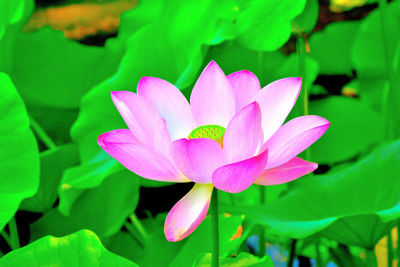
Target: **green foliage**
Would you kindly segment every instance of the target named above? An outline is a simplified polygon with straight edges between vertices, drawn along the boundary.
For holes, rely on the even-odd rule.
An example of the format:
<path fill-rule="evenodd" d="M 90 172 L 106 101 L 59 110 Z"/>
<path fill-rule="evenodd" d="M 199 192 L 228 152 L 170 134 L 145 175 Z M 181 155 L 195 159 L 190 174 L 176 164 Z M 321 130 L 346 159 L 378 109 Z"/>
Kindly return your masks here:
<path fill-rule="evenodd" d="M 306 4 L 302 13 L 296 17 L 292 20 L 292 30 L 294 33 L 301 34 L 307 33 L 311 32 L 314 28 L 317 22 L 319 10 L 319 4 L 317 0 L 307 0 Z"/>
<path fill-rule="evenodd" d="M 310 114 L 324 116 L 332 123 L 325 135 L 301 156 L 329 167 L 327 174 L 310 175 L 288 184 L 270 186 L 261 191 L 257 184 L 238 194 L 220 193 L 220 203 L 228 213 L 220 213 L 220 266 L 274 266 L 270 257 L 259 258 L 250 254 L 246 242 L 248 236 L 261 234 L 270 241 L 284 244 L 291 238 L 299 239 L 300 253 L 317 258 L 314 244 L 320 245 L 324 260 L 334 259 L 339 263 L 366 265 L 359 256 L 361 248 L 372 249 L 379 239 L 400 222 L 400 155 L 400 38 L 400 1 L 391 1 L 358 20 L 336 21 L 325 26 L 327 2 L 314 0 L 211 0 L 189 1 L 143 0 L 134 8 L 122 14 L 117 37 L 108 39 L 103 47 L 88 46 L 65 38 L 62 33 L 47 27 L 30 33 L 22 30 L 33 9 L 33 0 L 0 1 L 0 138 L 2 147 L 0 151 L 0 228 L 5 241 L 16 238 L 9 221 L 20 210 L 16 217 L 22 243 L 25 247 L 9 252 L 1 246 L 0 266 L 50 265 L 115 266 L 146 266 L 209 266 L 211 247 L 210 217 L 206 217 L 202 224 L 185 240 L 175 243 L 167 242 L 163 231 L 166 210 L 148 212 L 154 216 L 139 220 L 146 232 L 142 232 L 126 220 L 137 208 L 142 187 L 160 187 L 172 184 L 147 180 L 127 170 L 98 146 L 96 137 L 103 132 L 127 127 L 111 100 L 110 91 L 125 90 L 135 92 L 138 81 L 145 75 L 164 79 L 174 84 L 189 98 L 194 82 L 208 62 L 215 60 L 227 74 L 245 69 L 256 73 L 262 87 L 277 79 L 303 75 L 303 90 L 288 120 L 303 113 L 308 104 Z M 334 11 L 345 10 L 377 1 L 332 1 L 330 9 Z M 31 215 L 22 211 L 37 212 L 41 217 L 27 227 L 19 218 Z M 372 6 L 353 13 L 361 18 Z M 304 40 L 309 53 L 300 49 L 298 40 Z M 51 140 L 49 145 L 40 133 L 42 130 Z M 342 82 L 344 75 L 352 79 L 345 86 Z M 350 13 L 334 16 L 340 20 Z M 99 237 L 105 245 L 113 254 L 102 247 Z M 343 245 L 358 246 L 349 249 Z M 29 238 L 33 243 L 24 244 Z M 351 98 L 339 94 L 356 96 Z"/>
<path fill-rule="evenodd" d="M 250 207 L 238 205 L 233 208 L 226 208 L 227 211 L 237 214 L 245 214 L 249 220 L 265 225 L 273 233 L 293 238 L 300 239 L 315 235 L 326 237 L 342 244 L 355 245 L 370 249 L 374 247 L 381 237 L 390 229 L 400 221 L 400 203 L 398 197 L 400 179 L 392 179 L 400 174 L 400 156 L 398 152 L 400 148 L 400 140 L 382 146 L 365 158 L 352 165 L 324 175 L 319 175 L 303 178 L 301 184 L 292 188 L 288 193 L 277 201 L 264 206 L 254 205 Z"/>
<path fill-rule="evenodd" d="M 310 37 L 310 55 L 318 61 L 321 74 L 336 75 L 342 74 L 351 75 L 353 68 L 351 60 L 351 52 L 352 46 L 356 38 L 360 23 L 357 21 L 346 21 L 329 24 L 323 31 L 317 32 Z"/>
<path fill-rule="evenodd" d="M 1 207 L 0 218 L 0 229 L 3 229 L 6 224 L 14 215 L 23 199 L 33 196 L 38 189 L 39 183 L 39 153 L 37 143 L 33 134 L 29 127 L 29 118 L 23 103 L 9 77 L 3 73 L 0 73 L 0 114 L 3 114 L 0 118 L 0 138 L 3 146 L 0 152 L 0 203 Z"/>
<path fill-rule="evenodd" d="M 251 49 L 261 51 L 272 51 L 277 49 L 283 45 L 289 38 L 291 34 L 291 20 L 302 12 L 306 3 L 306 0 L 295 1 L 297 0 L 273 0 L 269 1 L 255 0 L 247 3 L 247 4 L 237 17 L 237 27 L 239 34 L 238 42 Z"/>
<path fill-rule="evenodd" d="M 39 188 L 35 195 L 24 200 L 21 204 L 21 209 L 36 212 L 43 212 L 51 209 L 58 196 L 57 189 L 59 185 L 61 176 L 65 169 L 79 163 L 78 162 L 78 156 L 77 147 L 73 144 L 66 144 L 68 145 L 61 146 L 54 149 L 45 151 L 40 154 L 40 169 L 41 171 Z"/>
<path fill-rule="evenodd" d="M 115 173 L 110 175 L 98 186 L 90 189 L 78 191 L 78 195 L 75 200 L 73 206 L 69 208 L 67 216 L 61 214 L 57 208 L 51 210 L 32 225 L 32 235 L 34 240 L 47 234 L 58 236 L 69 234 L 80 229 L 88 229 L 93 231 L 100 236 L 107 236 L 116 233 L 122 226 L 125 220 L 135 209 L 138 202 L 139 194 L 138 195 L 139 184 L 137 179 L 132 179 L 132 175 L 127 170 L 122 173 Z M 66 186 L 61 186 L 61 190 L 74 190 L 74 185 Z"/>
<path fill-rule="evenodd" d="M 348 160 L 366 151 L 373 145 L 377 143 L 384 138 L 384 130 L 382 116 L 370 109 L 370 107 L 358 99 L 336 96 L 333 96 L 320 100 L 310 102 L 310 109 L 312 114 L 318 114 L 326 118 L 331 122 L 331 126 L 325 135 L 311 147 L 311 155 L 313 160 L 320 163 L 331 164 Z"/>
<path fill-rule="evenodd" d="M 104 266 L 104 267 L 111 266 L 137 266 L 137 265 L 117 255 L 111 253 L 105 249 L 98 238 L 93 232 L 86 230 L 82 230 L 73 234 L 59 238 L 51 236 L 47 236 L 23 248 L 18 249 L 8 254 L 0 259 L 0 264 L 5 267 L 18 266 L 64 266 L 68 267 L 77 266 L 97 267 Z"/>
<path fill-rule="evenodd" d="M 270 257 L 268 256 L 263 257 L 265 258 L 260 259 L 255 256 L 252 255 L 247 253 L 242 253 L 237 256 L 238 257 L 232 258 L 225 258 L 220 260 L 220 266 L 223 267 L 233 266 L 242 267 L 273 267 L 274 265 Z M 211 255 L 212 254 L 208 253 L 198 259 L 197 262 L 192 266 L 195 267 L 205 267 L 210 266 L 211 262 Z"/>
<path fill-rule="evenodd" d="M 21 33 L 16 35 L 12 51 L 12 67 L 9 71 L 10 75 L 23 98 L 31 105 L 37 105 L 64 108 L 75 108 L 79 106 L 80 100 L 85 93 L 98 83 L 113 74 L 117 67 L 120 57 L 117 52 L 107 48 L 91 47 L 85 46 L 66 39 L 61 32 L 55 31 L 49 28 L 45 28 L 37 32 L 31 33 Z"/>

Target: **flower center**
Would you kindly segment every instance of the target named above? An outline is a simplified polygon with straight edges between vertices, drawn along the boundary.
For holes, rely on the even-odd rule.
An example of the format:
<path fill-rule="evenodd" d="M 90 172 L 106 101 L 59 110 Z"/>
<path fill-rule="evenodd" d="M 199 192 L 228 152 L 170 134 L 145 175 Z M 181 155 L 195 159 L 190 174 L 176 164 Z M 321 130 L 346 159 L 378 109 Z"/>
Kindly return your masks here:
<path fill-rule="evenodd" d="M 225 128 L 218 125 L 205 125 L 196 128 L 190 133 L 188 138 L 190 139 L 201 138 L 209 138 L 214 140 L 218 142 L 221 146 L 222 148 L 223 144 L 223 139 L 225 131 Z"/>

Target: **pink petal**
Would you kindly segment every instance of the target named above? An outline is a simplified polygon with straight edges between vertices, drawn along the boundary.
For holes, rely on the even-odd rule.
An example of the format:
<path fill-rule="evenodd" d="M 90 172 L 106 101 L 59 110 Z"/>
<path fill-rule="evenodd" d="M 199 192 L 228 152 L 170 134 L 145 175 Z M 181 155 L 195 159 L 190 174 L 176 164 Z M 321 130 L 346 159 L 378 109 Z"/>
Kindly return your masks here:
<path fill-rule="evenodd" d="M 217 64 L 213 61 L 211 61 L 201 74 L 193 89 L 190 100 L 192 111 L 197 126 L 208 125 L 219 125 L 225 128 L 228 123 L 235 113 L 235 100 L 232 88 L 226 76 Z"/>
<path fill-rule="evenodd" d="M 211 183 L 211 176 L 214 170 L 226 163 L 226 157 L 220 145 L 215 140 L 204 138 L 199 138 L 197 139 L 180 139 L 173 142 L 171 148 L 171 152 L 176 164 L 181 172 L 189 179 L 197 183 Z"/>
<path fill-rule="evenodd" d="M 270 169 L 264 170 L 260 176 L 259 176 L 255 182 L 256 184 L 265 185 L 276 185 L 286 183 L 296 179 L 312 172 L 318 167 L 318 163 L 309 162 L 297 157 L 296 157 L 288 162 L 280 166 Z"/>
<path fill-rule="evenodd" d="M 167 127 L 172 139 L 174 140 L 182 138 L 186 138 L 195 127 L 189 103 L 177 87 L 166 81 L 158 78 L 150 77 L 144 77 L 139 81 L 137 90 L 138 94 L 143 96 L 156 108 L 159 113 L 166 121 Z"/>
<path fill-rule="evenodd" d="M 98 137 L 98 144 L 102 147 L 106 146 L 104 145 L 106 144 L 102 141 L 105 139 L 117 143 L 122 143 L 139 144 L 139 142 L 129 129 L 117 129 L 103 134 Z"/>
<path fill-rule="evenodd" d="M 210 184 L 195 184 L 189 193 L 185 195 L 182 199 L 177 202 L 168 214 L 165 222 L 164 231 L 167 240 L 173 242 L 180 241 L 188 236 L 196 229 L 206 216 L 210 203 L 213 186 Z"/>
<path fill-rule="evenodd" d="M 172 161 L 167 157 L 159 153 L 150 147 L 139 143 L 129 130 L 117 130 L 101 134 L 98 138 L 98 144 L 110 155 L 131 171 L 145 178 L 153 180 L 173 182 L 188 182 L 189 180 L 182 175 L 177 169 Z"/>
<path fill-rule="evenodd" d="M 144 97 L 129 91 L 115 91 L 111 93 L 112 99 L 115 105 L 119 111 L 124 120 L 130 129 L 134 132 L 135 136 L 140 142 L 153 147 L 153 137 L 154 133 L 159 127 L 159 123 L 162 118 L 158 112 L 152 104 L 146 99 Z"/>
<path fill-rule="evenodd" d="M 233 193 L 237 193 L 242 191 L 250 187 L 263 171 L 267 163 L 268 154 L 266 150 L 264 152 L 257 156 L 246 160 L 231 164 L 223 166 L 219 168 L 213 173 L 212 177 L 212 181 L 216 188 L 228 192 Z"/>
<path fill-rule="evenodd" d="M 261 114 L 260 108 L 257 102 L 253 102 L 245 107 L 235 115 L 229 123 L 226 129 L 223 141 L 223 146 L 229 162 L 235 162 L 250 158 L 250 157 L 254 156 L 259 145 L 262 141 Z"/>
<path fill-rule="evenodd" d="M 243 70 L 231 74 L 227 76 L 228 79 L 231 84 L 234 93 L 236 105 L 236 111 L 241 110 L 245 106 L 254 101 L 255 96 L 261 89 L 259 81 L 255 74 L 247 70 Z"/>
<path fill-rule="evenodd" d="M 267 166 L 268 169 L 279 166 L 289 161 L 307 148 L 317 140 L 325 133 L 329 126 L 330 122 L 319 116 L 310 115 L 306 116 L 298 117 L 288 122 L 279 129 L 270 139 L 270 140 L 263 145 L 263 149 L 269 149 L 269 158 Z"/>
<path fill-rule="evenodd" d="M 262 124 L 264 136 L 264 140 L 268 140 L 278 129 L 284 122 L 293 107 L 300 92 L 301 86 L 301 78 L 285 78 L 273 82 L 264 87 L 256 96 L 255 99 L 260 105 L 262 116 Z"/>

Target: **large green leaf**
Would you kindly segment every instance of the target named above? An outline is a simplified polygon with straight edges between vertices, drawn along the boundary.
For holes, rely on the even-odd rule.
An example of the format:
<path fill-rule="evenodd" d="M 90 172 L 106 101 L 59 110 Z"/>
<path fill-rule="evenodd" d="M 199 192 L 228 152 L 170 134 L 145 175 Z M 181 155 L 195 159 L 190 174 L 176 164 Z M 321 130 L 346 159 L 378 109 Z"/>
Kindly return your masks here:
<path fill-rule="evenodd" d="M 83 266 L 87 267 L 132 266 L 137 266 L 137 265 L 122 257 L 114 254 L 105 249 L 97 236 L 92 232 L 87 230 L 83 230 L 73 234 L 59 238 L 51 236 L 44 237 L 22 248 L 12 251 L 0 259 L 0 265 L 5 267 L 22 266 L 35 266 L 39 267 L 46 266 L 63 266 L 68 267 Z"/>
<path fill-rule="evenodd" d="M 371 146 L 381 141 L 384 137 L 384 127 L 382 117 L 370 108 L 369 106 L 359 99 L 336 96 L 332 96 L 323 99 L 310 102 L 310 110 L 311 114 L 317 114 L 327 119 L 331 122 L 331 126 L 321 139 L 311 146 L 311 155 L 313 160 L 319 163 L 330 164 L 348 160 L 367 150 Z"/>
<path fill-rule="evenodd" d="M 133 260 L 144 267 L 147 266 L 191 266 L 195 261 L 198 255 L 204 253 L 211 251 L 211 221 L 208 216 L 195 231 L 186 239 L 175 243 L 167 241 L 163 231 L 166 214 L 159 214 L 156 218 L 142 220 L 143 225 L 148 234 L 147 246 L 142 246 L 129 234 L 124 232 L 120 232 L 110 238 L 105 242 L 105 246 L 113 252 Z M 220 215 L 220 253 L 221 257 L 225 257 L 229 256 L 236 251 L 243 240 L 241 233 L 242 228 L 241 224 L 243 219 L 238 216 Z"/>
<path fill-rule="evenodd" d="M 34 5 L 32 0 L 16 0 L 12 1 L 4 0 L 0 0 L 0 40 L 1 40 L 5 32 L 8 25 L 14 24 L 18 23 L 24 19 L 30 14 L 33 9 L 33 5 Z"/>
<path fill-rule="evenodd" d="M 305 0 L 273 0 L 267 1 L 261 0 L 247 1 L 244 8 L 240 13 L 236 23 L 239 34 L 238 41 L 247 47 L 251 49 L 262 51 L 271 51 L 276 50 L 282 46 L 289 38 L 292 32 L 291 25 L 291 20 L 302 12 L 305 6 L 306 2 Z"/>
<path fill-rule="evenodd" d="M 40 168 L 40 181 L 39 188 L 35 195 L 24 200 L 21 204 L 21 209 L 36 212 L 43 212 L 51 209 L 56 201 L 58 194 L 57 190 L 64 170 L 69 167 L 79 163 L 77 147 L 73 144 L 68 144 L 40 153 L 40 160 L 41 163 Z"/>
<path fill-rule="evenodd" d="M 226 258 L 220 259 L 220 266 L 223 267 L 235 266 L 236 267 L 273 267 L 274 265 L 272 260 L 269 256 L 265 256 L 261 259 L 253 255 L 248 253 L 242 252 L 237 257 L 231 258 Z M 212 256 L 210 252 L 206 254 L 201 256 L 196 262 L 193 266 L 194 267 L 207 267 L 211 265 L 211 260 Z"/>
<path fill-rule="evenodd" d="M 329 238 L 343 244 L 360 246 L 365 248 L 372 249 L 380 239 L 390 229 L 400 221 L 400 179 L 395 178 L 400 175 L 400 140 L 385 145 L 376 150 L 368 156 L 357 163 L 323 175 L 308 176 L 285 196 L 270 204 L 263 206 L 239 206 L 232 208 L 226 207 L 226 210 L 241 214 L 246 214 L 246 218 L 254 222 L 267 226 L 271 232 L 288 237 L 299 239 L 317 235 Z"/>
<path fill-rule="evenodd" d="M 211 218 L 207 217 L 201 224 L 190 236 L 180 251 L 176 255 L 175 259 L 170 263 L 170 267 L 189 266 L 194 263 L 199 254 L 212 251 L 212 243 Z M 226 257 L 236 252 L 243 240 L 242 235 L 243 226 L 242 225 L 243 218 L 239 216 L 233 216 L 225 214 L 219 214 L 220 244 L 220 257 Z"/>
<path fill-rule="evenodd" d="M 119 51 L 113 51 L 107 48 L 93 47 L 85 46 L 65 38 L 62 33 L 49 28 L 45 28 L 36 32 L 30 33 L 20 33 L 17 35 L 12 48 L 12 63 L 9 72 L 23 98 L 30 104 L 42 105 L 54 107 L 71 108 L 78 107 L 81 97 L 96 84 L 112 75 L 117 68 L 120 58 Z"/>
<path fill-rule="evenodd" d="M 307 0 L 303 12 L 292 20 L 292 31 L 296 33 L 301 35 L 302 34 L 311 32 L 314 28 L 317 22 L 318 18 L 319 8 L 319 4 L 317 0 Z"/>
<path fill-rule="evenodd" d="M 149 266 L 168 266 L 185 243 L 187 240 L 179 242 L 168 242 L 164 233 L 164 224 L 166 216 L 166 213 L 162 213 L 153 218 L 148 218 L 140 221 L 142 224 L 147 234 L 147 238 L 146 243 L 141 242 L 134 238 L 131 233 L 121 231 L 114 235 L 108 238 L 104 242 L 105 246 L 112 252 L 127 258 L 133 260 L 143 267 Z"/>
<path fill-rule="evenodd" d="M 0 204 L 1 208 L 0 217 L 0 229 L 3 229 L 6 224 L 12 217 L 17 210 L 22 200 L 35 194 L 39 185 L 39 153 L 37 144 L 34 136 L 29 127 L 29 118 L 24 106 L 24 104 L 11 81 L 7 75 L 0 73 L 0 114 L 2 114 L 0 118 L 0 139 L 2 143 L 2 147 L 0 151 Z"/>
<path fill-rule="evenodd" d="M 344 21 L 342 22 L 337 22 L 329 24 L 323 31 L 316 32 L 310 36 L 310 55 L 315 59 L 316 59 L 320 66 L 320 70 L 321 74 L 336 75 L 346 74 L 351 76 L 353 68 L 351 60 L 351 50 L 359 28 L 360 22 L 356 21 Z"/>
<path fill-rule="evenodd" d="M 388 51 L 387 51 L 389 60 L 393 58 L 399 51 L 395 52 L 399 43 L 400 29 L 399 19 L 400 15 L 400 1 L 394 1 L 387 6 L 387 11 L 385 15 L 386 26 L 385 31 L 385 42 L 382 40 L 383 36 L 381 29 L 381 19 L 378 8 L 371 12 L 362 22 L 354 43 L 352 51 L 352 61 L 359 77 L 363 78 L 380 77 L 385 77 L 387 70 L 385 62 L 386 58 L 384 50 L 385 48 L 384 43 L 386 43 Z"/>
<path fill-rule="evenodd" d="M 33 239 L 49 234 L 60 236 L 82 229 L 89 229 L 101 236 L 106 236 L 111 235 L 119 231 L 125 220 L 135 209 L 139 198 L 139 181 L 127 171 L 122 171 L 109 175 L 96 187 L 82 191 L 76 198 L 73 204 L 68 211 L 68 216 L 61 214 L 57 208 L 45 213 L 43 217 L 33 224 L 31 228 Z M 64 186 L 63 190 L 72 190 L 73 187 Z"/>
<path fill-rule="evenodd" d="M 219 17 L 215 12 L 222 5 L 220 1 L 209 1 L 204 0 L 194 2 L 178 1 L 168 4 L 162 14 L 157 20 L 142 27 L 127 38 L 126 53 L 116 74 L 111 78 L 103 82 L 91 90 L 83 99 L 79 116 L 71 131 L 72 138 L 78 143 L 82 163 L 87 164 L 102 151 L 95 141 L 99 134 L 118 128 L 127 128 L 111 101 L 110 91 L 121 90 L 135 91 L 136 85 L 140 78 L 144 76 L 153 76 L 165 79 L 173 83 L 178 84 L 181 89 L 192 83 L 201 65 L 202 59 L 201 52 L 202 44 L 210 37 L 207 29 L 213 29 Z M 114 160 L 108 157 L 108 161 Z"/>
<path fill-rule="evenodd" d="M 279 51 L 269 52 L 262 52 L 251 50 L 238 43 L 237 41 L 230 41 L 217 46 L 214 46 L 209 49 L 205 63 L 207 63 L 211 60 L 215 60 L 227 75 L 234 72 L 244 69 L 251 71 L 258 77 L 262 87 L 273 80 L 272 76 L 278 68 L 285 62 L 285 55 Z"/>

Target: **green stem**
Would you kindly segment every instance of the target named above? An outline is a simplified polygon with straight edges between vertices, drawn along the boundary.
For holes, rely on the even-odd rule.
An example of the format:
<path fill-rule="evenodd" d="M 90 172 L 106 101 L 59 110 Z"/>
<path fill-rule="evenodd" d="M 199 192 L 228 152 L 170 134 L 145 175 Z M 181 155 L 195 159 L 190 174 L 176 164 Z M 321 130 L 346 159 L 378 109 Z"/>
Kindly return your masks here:
<path fill-rule="evenodd" d="M 30 123 L 32 128 L 35 132 L 38 137 L 49 149 L 53 149 L 57 146 L 53 140 L 47 134 L 37 121 L 31 116 L 30 117 Z"/>
<path fill-rule="evenodd" d="M 219 267 L 219 230 L 218 213 L 219 215 L 218 208 L 218 190 L 214 187 L 213 191 L 211 203 L 211 207 L 212 231 L 212 267 Z"/>
<path fill-rule="evenodd" d="M 9 235 L 8 235 L 4 230 L 0 232 L 0 234 L 9 246 L 11 247 L 11 243 Z"/>
<path fill-rule="evenodd" d="M 9 222 L 10 239 L 10 243 L 12 251 L 13 250 L 17 249 L 20 247 L 20 243 L 18 233 L 15 217 L 13 217 Z"/>
<path fill-rule="evenodd" d="M 133 226 L 135 226 L 135 227 L 140 234 L 142 239 L 143 239 L 144 243 L 146 244 L 148 240 L 148 236 L 147 232 L 143 226 L 140 221 L 137 217 L 136 214 L 131 214 L 129 217 L 131 221 Z"/>
<path fill-rule="evenodd" d="M 400 259 L 400 226 L 398 226 L 397 229 L 397 259 Z"/>
<path fill-rule="evenodd" d="M 140 239 L 137 235 L 137 231 L 135 231 L 135 228 L 130 223 L 126 222 L 124 225 L 129 232 L 136 243 L 143 249 L 145 248 L 145 246 L 144 242 L 140 240 Z"/>
<path fill-rule="evenodd" d="M 265 255 L 265 230 L 264 226 L 261 226 L 259 236 L 259 249 L 258 254 L 260 257 L 264 257 Z M 260 196 L 260 203 L 261 205 L 265 204 L 265 187 L 261 185 L 259 186 Z"/>
<path fill-rule="evenodd" d="M 320 241 L 319 238 L 315 244 L 315 248 L 316 260 L 316 265 L 317 267 L 321 267 L 324 266 L 323 263 L 320 250 Z"/>
<path fill-rule="evenodd" d="M 382 108 L 383 118 L 385 133 L 385 138 L 389 140 L 391 136 L 390 131 L 391 133 L 389 122 L 389 109 L 388 111 L 389 105 L 389 96 L 391 88 L 392 72 L 391 61 L 389 51 L 389 45 L 387 41 L 386 34 L 387 25 L 386 24 L 386 18 L 387 0 L 379 0 L 379 5 L 378 7 L 380 16 L 381 36 L 383 46 L 383 50 L 385 63 L 385 77 L 386 83 L 384 87 L 382 99 L 383 104 Z"/>
<path fill-rule="evenodd" d="M 388 267 L 392 267 L 393 261 L 393 246 L 392 233 L 390 229 L 389 232 L 387 236 L 387 255 L 388 263 Z"/>
<path fill-rule="evenodd" d="M 369 249 L 371 250 L 366 250 L 366 254 L 367 266 L 370 267 L 377 267 L 377 259 L 374 249 Z"/>
<path fill-rule="evenodd" d="M 302 88 L 301 93 L 302 91 L 303 109 L 303 114 L 305 115 L 309 115 L 308 100 L 308 89 L 305 82 L 306 82 L 306 60 L 305 41 L 305 37 L 301 35 L 297 37 L 297 49 L 299 60 L 299 74 L 303 81 L 302 84 Z"/>
<path fill-rule="evenodd" d="M 292 239 L 291 245 L 289 258 L 288 265 L 286 266 L 290 267 L 294 266 L 293 265 L 294 260 L 296 256 L 296 247 L 297 241 L 296 239 Z"/>
<path fill-rule="evenodd" d="M 338 243 L 338 250 L 342 258 L 346 265 L 347 266 L 354 266 L 353 259 L 353 257 L 348 246 L 343 244 Z"/>
<path fill-rule="evenodd" d="M 300 95 L 301 95 L 300 99 L 302 99 L 303 103 L 303 115 L 309 115 L 308 91 L 308 89 L 306 85 L 306 55 L 305 42 L 305 38 L 302 34 L 297 37 L 297 50 L 299 61 L 299 75 L 302 79 L 302 86 Z M 306 150 L 305 151 L 305 159 L 310 161 L 311 157 L 310 150 L 308 149 Z"/>

